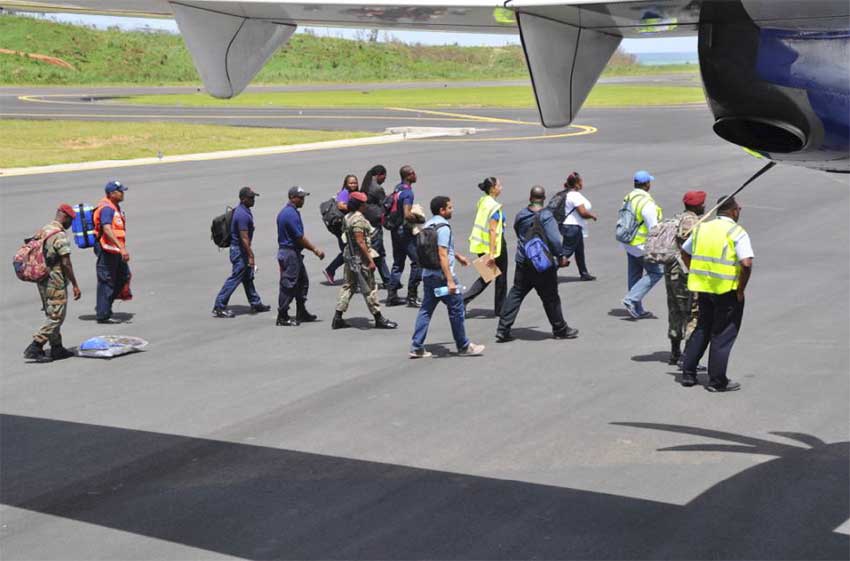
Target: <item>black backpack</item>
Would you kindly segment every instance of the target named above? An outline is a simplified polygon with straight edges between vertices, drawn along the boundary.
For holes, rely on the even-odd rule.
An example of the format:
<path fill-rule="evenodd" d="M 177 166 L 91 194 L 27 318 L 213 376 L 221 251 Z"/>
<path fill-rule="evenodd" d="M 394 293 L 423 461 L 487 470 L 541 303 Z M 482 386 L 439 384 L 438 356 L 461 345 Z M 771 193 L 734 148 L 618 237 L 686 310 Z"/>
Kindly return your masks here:
<path fill-rule="evenodd" d="M 416 248 L 418 264 L 420 268 L 433 269 L 439 270 L 442 268 L 439 255 L 438 240 L 438 230 L 442 227 L 447 227 L 450 225 L 443 223 L 437 223 L 422 228 L 416 237 Z"/>
<path fill-rule="evenodd" d="M 367 203 L 361 206 L 361 211 L 373 227 L 380 227 L 382 223 L 384 212 L 383 203 L 386 198 L 385 190 L 380 185 L 372 185 L 367 192 Z"/>
<path fill-rule="evenodd" d="M 222 248 L 228 248 L 231 244 L 231 226 L 234 209 L 228 206 L 224 214 L 217 216 L 212 220 L 211 227 L 211 239 L 216 246 Z"/>
<path fill-rule="evenodd" d="M 395 230 L 403 224 L 404 218 L 403 209 L 399 209 L 398 201 L 399 191 L 397 190 L 386 197 L 383 202 L 383 226 L 390 231 Z"/>
<path fill-rule="evenodd" d="M 566 199 L 568 191 L 565 189 L 552 196 L 547 204 L 547 208 L 551 211 L 557 223 L 562 224 L 567 217 L 565 210 Z"/>
<path fill-rule="evenodd" d="M 320 204 L 319 209 L 323 222 L 329 232 L 336 236 L 341 236 L 343 228 L 344 213 L 338 209 L 336 198 L 332 198 Z"/>

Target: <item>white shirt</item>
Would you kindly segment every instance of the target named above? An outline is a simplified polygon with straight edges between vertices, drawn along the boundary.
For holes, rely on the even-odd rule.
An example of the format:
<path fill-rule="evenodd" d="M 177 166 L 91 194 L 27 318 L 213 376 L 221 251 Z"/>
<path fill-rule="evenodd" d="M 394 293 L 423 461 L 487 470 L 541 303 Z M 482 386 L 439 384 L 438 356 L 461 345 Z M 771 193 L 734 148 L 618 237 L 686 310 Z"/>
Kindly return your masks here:
<path fill-rule="evenodd" d="M 566 218 L 563 223 L 565 225 L 575 225 L 581 227 L 585 238 L 587 235 L 586 230 L 587 228 L 586 219 L 579 214 L 577 207 L 584 206 L 585 210 L 590 211 L 592 206 L 589 200 L 578 191 L 572 190 L 567 193 L 565 200 L 565 210 Z"/>
<path fill-rule="evenodd" d="M 742 227 L 738 232 L 736 238 L 733 240 L 737 257 L 739 262 L 745 259 L 754 258 L 754 253 L 752 247 L 750 238 L 747 232 Z M 692 256 L 692 245 L 693 235 L 683 244 L 682 250 Z M 721 220 L 727 221 L 733 224 L 736 222 L 729 217 L 723 216 L 717 217 Z"/>
<path fill-rule="evenodd" d="M 642 211 L 642 217 L 648 231 L 651 231 L 654 226 L 658 224 L 658 214 L 657 207 L 654 201 L 650 199 L 645 204 Z M 630 244 L 621 244 L 628 253 L 636 257 L 642 257 L 645 253 L 645 244 L 632 245 Z"/>

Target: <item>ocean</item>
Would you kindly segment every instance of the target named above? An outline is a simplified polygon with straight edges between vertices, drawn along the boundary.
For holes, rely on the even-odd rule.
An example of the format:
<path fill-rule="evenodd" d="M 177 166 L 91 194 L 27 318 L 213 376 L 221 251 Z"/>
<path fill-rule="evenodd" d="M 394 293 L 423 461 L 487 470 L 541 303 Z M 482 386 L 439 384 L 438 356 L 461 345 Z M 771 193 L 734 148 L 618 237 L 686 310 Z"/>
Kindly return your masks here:
<path fill-rule="evenodd" d="M 667 65 L 690 64 L 698 64 L 698 55 L 696 51 L 690 52 L 672 52 L 650 53 L 634 53 L 637 58 L 639 63 L 645 65 Z"/>

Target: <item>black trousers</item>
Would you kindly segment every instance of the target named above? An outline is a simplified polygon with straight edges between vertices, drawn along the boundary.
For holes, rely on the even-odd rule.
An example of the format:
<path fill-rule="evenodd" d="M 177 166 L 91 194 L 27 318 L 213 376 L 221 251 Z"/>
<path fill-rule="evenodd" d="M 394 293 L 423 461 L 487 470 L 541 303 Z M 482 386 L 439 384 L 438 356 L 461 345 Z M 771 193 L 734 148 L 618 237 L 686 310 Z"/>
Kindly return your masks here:
<path fill-rule="evenodd" d="M 537 272 L 529 262 L 516 265 L 514 283 L 507 296 L 498 324 L 497 335 L 505 336 L 509 334 L 518 314 L 522 302 L 532 289 L 536 290 L 552 328 L 554 334 L 563 333 L 568 327 L 563 316 L 561 301 L 558 290 L 557 267 L 553 267 L 543 273 Z"/>
<path fill-rule="evenodd" d="M 744 303 L 738 301 L 735 290 L 719 295 L 703 293 L 698 294 L 699 308 L 697 325 L 687 343 L 683 357 L 683 373 L 695 375 L 699 362 L 710 345 L 708 364 L 709 384 L 723 387 L 729 382 L 726 374 L 729 357 L 741 326 L 744 308 Z"/>
<path fill-rule="evenodd" d="M 575 256 L 575 261 L 578 268 L 579 274 L 583 276 L 588 274 L 585 257 L 583 229 L 577 225 L 561 225 L 560 226 L 560 231 L 563 237 L 563 246 L 566 257 Z"/>
<path fill-rule="evenodd" d="M 502 247 L 501 254 L 496 258 L 495 262 L 502 273 L 494 279 L 495 288 L 494 301 L 494 312 L 496 316 L 500 316 L 507 294 L 507 286 L 508 264 L 507 247 L 503 237 L 501 241 Z M 472 301 L 484 291 L 490 284 L 479 277 L 468 290 L 464 295 L 464 303 L 465 305 Z M 486 255 L 482 253 L 477 256 L 479 257 Z"/>
<path fill-rule="evenodd" d="M 280 315 L 287 315 L 292 301 L 296 301 L 297 312 L 306 312 L 305 305 L 309 289 L 309 281 L 306 269 L 303 262 L 303 255 L 295 249 L 279 249 L 278 257 L 280 272 L 278 311 Z"/>

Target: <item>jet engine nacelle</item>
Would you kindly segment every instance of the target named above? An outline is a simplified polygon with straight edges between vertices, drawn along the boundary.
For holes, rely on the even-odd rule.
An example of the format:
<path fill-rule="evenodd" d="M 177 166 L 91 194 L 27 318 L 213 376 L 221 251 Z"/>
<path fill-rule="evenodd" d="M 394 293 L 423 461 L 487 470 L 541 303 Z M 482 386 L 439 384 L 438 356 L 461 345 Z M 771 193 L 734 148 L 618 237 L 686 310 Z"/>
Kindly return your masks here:
<path fill-rule="evenodd" d="M 761 153 L 774 160 L 837 172 L 848 172 L 848 152 L 850 148 L 850 34 L 847 17 L 817 19 L 815 24 L 802 21 L 797 25 L 810 28 L 795 28 L 786 24 L 781 28 L 758 27 L 751 19 L 744 4 L 729 2 L 705 4 L 700 18 L 699 49 L 701 73 L 708 101 L 715 118 L 714 130 L 723 139 Z"/>

